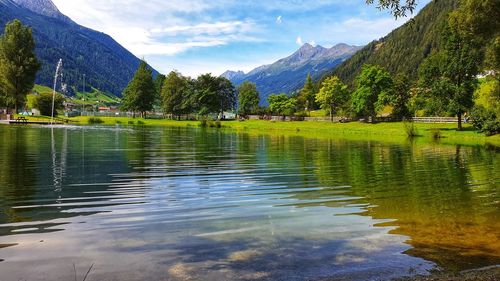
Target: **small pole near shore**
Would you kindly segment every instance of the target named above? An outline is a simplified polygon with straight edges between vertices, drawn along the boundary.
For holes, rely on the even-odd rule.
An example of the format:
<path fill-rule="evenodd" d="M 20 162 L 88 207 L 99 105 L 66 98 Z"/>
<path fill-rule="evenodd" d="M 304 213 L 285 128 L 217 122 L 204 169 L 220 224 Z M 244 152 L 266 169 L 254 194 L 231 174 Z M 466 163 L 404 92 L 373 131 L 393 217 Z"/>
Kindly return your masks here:
<path fill-rule="evenodd" d="M 62 67 L 62 63 L 63 63 L 62 59 L 60 59 L 57 65 L 56 72 L 54 78 L 53 94 L 52 107 L 51 121 L 51 125 L 53 125 L 54 121 L 55 104 L 56 88 L 57 84 L 57 80 L 60 74 Z"/>

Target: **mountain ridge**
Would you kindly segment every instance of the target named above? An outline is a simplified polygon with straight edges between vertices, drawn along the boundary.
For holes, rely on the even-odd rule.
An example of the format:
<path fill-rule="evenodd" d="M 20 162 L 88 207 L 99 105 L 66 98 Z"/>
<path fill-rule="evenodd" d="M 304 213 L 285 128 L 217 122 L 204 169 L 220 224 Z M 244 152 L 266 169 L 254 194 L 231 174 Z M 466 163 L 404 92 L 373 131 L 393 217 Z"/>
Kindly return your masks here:
<path fill-rule="evenodd" d="M 267 97 L 273 93 L 285 93 L 289 94 L 298 89 L 302 86 L 309 73 L 315 79 L 320 79 L 322 75 L 348 58 L 358 51 L 361 47 L 343 43 L 337 44 L 330 48 L 326 48 L 319 45 L 314 46 L 306 42 L 297 50 L 289 56 L 270 64 L 260 66 L 246 73 L 239 71 L 226 71 L 221 76 L 230 80 L 233 84 L 238 85 L 245 81 L 256 83 L 258 91 L 261 95 L 261 105 L 267 104 Z"/>
<path fill-rule="evenodd" d="M 79 25 L 61 13 L 50 0 L 0 0 L 0 24 L 2 28 L 8 22 L 18 18 L 24 24 L 32 27 L 36 45 L 35 53 L 43 65 L 37 75 L 36 84 L 52 87 L 54 71 L 58 60 L 62 57 L 63 61 L 64 83 L 68 85 L 69 94 L 74 94 L 77 90 L 81 90 L 83 77 L 85 73 L 87 85 L 86 90 L 91 91 L 90 86 L 105 92 L 111 93 L 117 96 L 121 96 L 123 90 L 131 79 L 139 64 L 140 60 L 118 43 L 110 35 Z M 36 6 L 35 3 L 41 3 L 41 6 Z"/>

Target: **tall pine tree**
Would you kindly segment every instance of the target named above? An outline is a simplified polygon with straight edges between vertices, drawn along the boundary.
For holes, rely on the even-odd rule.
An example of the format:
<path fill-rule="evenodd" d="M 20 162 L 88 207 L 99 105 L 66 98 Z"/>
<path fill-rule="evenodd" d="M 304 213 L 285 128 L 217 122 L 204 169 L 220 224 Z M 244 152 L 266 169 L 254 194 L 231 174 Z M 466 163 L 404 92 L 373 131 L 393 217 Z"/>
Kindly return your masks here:
<path fill-rule="evenodd" d="M 14 107 L 16 113 L 18 108 L 24 104 L 27 95 L 33 87 L 37 71 L 39 70 L 40 64 L 34 52 L 35 46 L 35 42 L 33 38 L 31 28 L 25 26 L 18 20 L 14 20 L 6 25 L 4 34 L 0 38 L 0 96 L 0 101 L 10 108 Z"/>

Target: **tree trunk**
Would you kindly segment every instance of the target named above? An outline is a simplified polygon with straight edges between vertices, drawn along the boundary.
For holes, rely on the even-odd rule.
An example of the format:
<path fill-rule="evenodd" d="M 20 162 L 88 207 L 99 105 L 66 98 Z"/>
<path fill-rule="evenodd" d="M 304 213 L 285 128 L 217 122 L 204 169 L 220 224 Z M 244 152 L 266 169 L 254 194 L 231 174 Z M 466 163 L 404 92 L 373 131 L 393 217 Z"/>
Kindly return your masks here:
<path fill-rule="evenodd" d="M 333 107 L 331 107 L 330 110 L 330 121 L 333 122 Z"/>
<path fill-rule="evenodd" d="M 462 131 L 462 115 L 460 112 L 458 115 L 458 130 L 461 131 Z"/>

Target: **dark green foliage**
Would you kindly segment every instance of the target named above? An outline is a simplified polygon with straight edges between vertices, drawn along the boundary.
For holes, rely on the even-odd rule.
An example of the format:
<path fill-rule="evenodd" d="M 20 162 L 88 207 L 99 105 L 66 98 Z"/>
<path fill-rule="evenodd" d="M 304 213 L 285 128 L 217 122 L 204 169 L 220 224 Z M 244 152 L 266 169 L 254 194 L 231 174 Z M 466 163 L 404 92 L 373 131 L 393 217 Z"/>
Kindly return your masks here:
<path fill-rule="evenodd" d="M 423 60 L 434 50 L 439 49 L 440 32 L 440 28 L 447 18 L 447 16 L 458 4 L 458 0 L 434 0 L 424 8 L 421 11 L 412 21 L 405 24 L 381 39 L 370 43 L 357 53 L 334 70 L 331 75 L 337 76 L 343 81 L 352 86 L 353 86 L 355 78 L 360 72 L 363 65 L 367 64 L 380 65 L 393 74 L 402 74 L 408 77 L 410 81 L 416 81 L 418 77 L 418 69 Z"/>
<path fill-rule="evenodd" d="M 237 89 L 238 95 L 238 114 L 245 116 L 254 113 L 257 109 L 259 105 L 260 100 L 259 96 L 259 92 L 257 90 L 256 84 L 248 81 L 244 81 Z"/>
<path fill-rule="evenodd" d="M 394 85 L 393 90 L 390 94 L 388 98 L 388 102 L 393 108 L 392 116 L 399 119 L 406 119 L 411 118 L 412 114 L 409 109 L 409 103 L 411 98 L 410 85 L 408 78 L 402 75 L 397 75 L 394 81 Z"/>
<path fill-rule="evenodd" d="M 448 25 L 445 25 L 442 32 L 442 49 L 429 57 L 422 65 L 420 69 L 421 87 L 427 90 L 429 104 L 436 110 L 445 111 L 452 115 L 457 116 L 458 122 L 458 129 L 462 130 L 462 115 L 472 108 L 473 104 L 473 97 L 477 81 L 478 68 L 480 61 L 479 49 L 473 39 L 465 37 Z"/>
<path fill-rule="evenodd" d="M 472 122 L 475 128 L 484 133 L 488 135 L 494 135 L 500 133 L 500 117 L 496 115 L 496 114 L 493 110 L 489 110 L 482 106 L 476 106 L 472 112 L 471 117 L 472 115 Z"/>
<path fill-rule="evenodd" d="M 101 124 L 105 122 L 100 118 L 96 117 L 95 117 L 90 117 L 87 122 L 89 123 L 87 124 Z"/>
<path fill-rule="evenodd" d="M 33 33 L 36 43 L 36 55 L 42 63 L 35 82 L 39 84 L 52 87 L 55 67 L 61 57 L 64 62 L 64 81 L 68 86 L 69 93 L 73 94 L 79 84 L 81 89 L 82 75 L 86 73 L 87 87 L 91 87 L 120 96 L 139 65 L 140 60 L 109 36 L 100 32 L 80 26 L 70 20 L 65 21 L 51 17 L 38 14 L 27 9 L 15 5 L 10 1 L 0 1 L 0 26 L 4 26 L 8 22 L 18 18 L 33 29 Z"/>
<path fill-rule="evenodd" d="M 407 16 L 408 14 L 412 14 L 415 9 L 417 4 L 417 0 L 378 0 L 377 3 L 377 7 L 380 9 L 386 10 L 390 10 L 391 14 L 393 14 L 396 18 L 403 17 Z M 366 0 L 367 5 L 368 4 L 373 4 L 375 0 Z"/>
<path fill-rule="evenodd" d="M 220 113 L 221 115 L 225 111 L 231 110 L 235 108 L 237 99 L 236 90 L 232 84 L 228 79 L 221 77 L 215 77 L 210 74 L 205 74 L 198 77 L 195 83 L 196 87 L 193 101 L 193 105 L 200 115 L 205 115 L 213 113 Z"/>
<path fill-rule="evenodd" d="M 127 87 L 124 91 L 123 96 L 123 102 L 122 106 L 123 110 L 134 112 L 140 112 L 144 118 L 146 112 L 151 110 L 155 99 L 155 95 L 156 91 L 154 82 L 152 76 L 152 71 L 149 67 L 145 61 L 141 61 L 140 65 L 133 78 Z"/>
<path fill-rule="evenodd" d="M 193 89 L 191 79 L 183 76 L 179 73 L 172 71 L 165 79 L 161 93 L 162 107 L 164 112 L 180 118 L 181 115 L 190 113 L 192 107 L 190 104 L 193 93 Z"/>
<path fill-rule="evenodd" d="M 312 75 L 308 74 L 303 88 L 301 89 L 297 100 L 298 106 L 300 110 L 310 111 L 316 108 L 316 103 L 315 99 L 316 93 L 316 89 L 311 76 Z"/>
<path fill-rule="evenodd" d="M 20 106 L 24 104 L 27 95 L 34 86 L 35 77 L 40 65 L 34 52 L 35 44 L 32 34 L 31 28 L 24 26 L 19 20 L 15 20 L 6 25 L 4 34 L 0 38 L 0 93 L 3 94 L 3 98 L 0 98 L 8 107 L 13 107 L 17 110 Z"/>
<path fill-rule="evenodd" d="M 166 76 L 162 74 L 158 74 L 155 79 L 154 81 L 156 93 L 155 94 L 155 104 L 160 104 L 161 102 L 161 93 L 164 83 Z"/>
<path fill-rule="evenodd" d="M 39 95 L 38 95 L 35 100 L 34 107 L 38 109 L 40 111 L 41 115 L 47 116 L 51 116 L 52 112 L 52 108 L 53 94 L 47 93 L 43 93 Z M 64 104 L 64 98 L 61 94 L 57 94 L 55 95 L 54 104 L 55 111 L 54 112 L 54 116 L 57 116 L 57 110 L 59 109 L 63 109 L 64 107 L 63 102 Z"/>
<path fill-rule="evenodd" d="M 358 116 L 371 117 L 376 117 L 377 113 L 387 102 L 387 98 L 391 93 L 393 85 L 393 80 L 388 72 L 383 68 L 379 66 L 366 65 L 363 66 L 361 74 L 356 79 L 356 90 L 352 96 L 352 103 L 353 109 Z"/>

